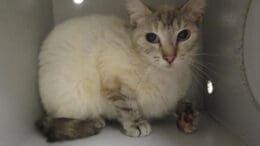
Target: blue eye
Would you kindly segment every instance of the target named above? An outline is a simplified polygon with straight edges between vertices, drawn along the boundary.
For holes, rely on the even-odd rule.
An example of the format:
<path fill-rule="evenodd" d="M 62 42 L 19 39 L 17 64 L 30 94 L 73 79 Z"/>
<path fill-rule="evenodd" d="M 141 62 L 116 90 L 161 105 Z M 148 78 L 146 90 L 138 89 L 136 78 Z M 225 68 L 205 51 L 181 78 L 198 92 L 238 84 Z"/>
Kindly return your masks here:
<path fill-rule="evenodd" d="M 160 41 L 159 37 L 154 33 L 147 33 L 146 36 L 146 40 L 151 43 L 159 43 Z"/>

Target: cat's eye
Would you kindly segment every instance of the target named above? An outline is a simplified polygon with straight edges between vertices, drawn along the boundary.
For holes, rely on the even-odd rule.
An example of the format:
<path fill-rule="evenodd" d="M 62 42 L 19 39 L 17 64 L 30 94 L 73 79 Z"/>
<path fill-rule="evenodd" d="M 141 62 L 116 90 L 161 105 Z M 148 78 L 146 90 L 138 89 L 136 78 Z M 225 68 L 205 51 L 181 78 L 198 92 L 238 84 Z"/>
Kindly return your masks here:
<path fill-rule="evenodd" d="M 177 37 L 177 40 L 180 41 L 185 41 L 189 39 L 191 34 L 189 30 L 185 29 L 186 30 L 182 30 L 181 33 L 180 31 Z"/>
<path fill-rule="evenodd" d="M 147 33 L 146 36 L 146 40 L 151 43 L 159 43 L 160 41 L 159 37 L 157 37 L 159 36 L 154 33 Z"/>

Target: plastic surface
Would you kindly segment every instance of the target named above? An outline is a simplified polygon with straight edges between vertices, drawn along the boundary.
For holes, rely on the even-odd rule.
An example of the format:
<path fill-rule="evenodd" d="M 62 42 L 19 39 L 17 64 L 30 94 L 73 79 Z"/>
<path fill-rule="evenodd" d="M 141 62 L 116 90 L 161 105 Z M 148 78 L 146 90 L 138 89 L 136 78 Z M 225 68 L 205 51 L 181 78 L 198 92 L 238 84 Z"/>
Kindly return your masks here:
<path fill-rule="evenodd" d="M 259 0 L 210 0 L 204 27 L 205 58 L 205 62 L 207 66 L 209 75 L 215 86 L 215 90 L 214 94 L 205 97 L 207 109 L 212 115 L 232 131 L 241 137 L 251 146 L 259 146 L 260 142 L 259 136 L 260 134 L 260 113 L 252 97 L 250 84 L 256 88 L 260 88 L 251 82 L 248 82 L 247 78 L 249 79 L 253 77 L 254 80 L 260 80 L 256 73 L 252 74 L 248 74 L 249 78 L 247 76 L 246 69 L 248 69 L 248 73 L 254 73 L 250 70 L 253 66 L 247 65 L 251 63 L 255 64 L 257 60 L 247 56 L 257 52 L 252 52 L 254 47 L 259 41 L 256 39 L 250 39 L 250 37 L 260 35 L 256 33 L 259 28 L 256 22 L 260 19 L 256 17 L 259 13 L 259 9 L 255 9 L 254 7 L 259 7 Z M 259 53 L 254 55 L 259 57 Z M 253 22 L 252 19 L 256 19 Z"/>
<path fill-rule="evenodd" d="M 159 121 L 153 123 L 153 133 L 149 136 L 141 138 L 131 138 L 124 135 L 120 132 L 118 124 L 110 124 L 98 135 L 89 138 L 73 141 L 58 143 L 46 143 L 45 139 L 40 135 L 36 132 L 30 133 L 27 138 L 20 142 L 20 145 L 16 146 L 74 146 L 190 146 L 237 146 L 246 146 L 243 141 L 232 135 L 222 127 L 214 122 L 209 118 L 203 115 L 202 121 L 199 127 L 199 131 L 197 133 L 190 135 L 185 134 L 181 132 L 177 129 L 175 124 L 175 120 L 170 118 L 170 119 Z M 10 144 L 6 146 L 11 146 Z"/>
<path fill-rule="evenodd" d="M 257 65 L 259 53 L 258 45 L 260 45 L 257 39 L 259 35 L 259 1 L 253 0 L 250 6 L 250 0 L 209 0 L 209 6 L 205 21 L 205 53 L 209 54 L 205 59 L 207 63 L 214 64 L 207 67 L 211 69 L 208 72 L 215 86 L 213 94 L 205 97 L 207 111 L 222 123 L 227 128 L 224 128 L 207 116 L 203 116 L 199 131 L 193 135 L 185 135 L 177 130 L 173 119 L 165 121 L 160 121 L 153 124 L 153 134 L 148 137 L 137 139 L 129 138 L 121 134 L 116 125 L 110 125 L 98 136 L 72 142 L 58 143 L 52 145 L 75 146 L 87 145 L 90 146 L 123 146 L 131 146 L 135 145 L 146 146 L 156 146 L 160 145 L 165 146 L 179 145 L 206 146 L 244 146 L 246 142 L 250 146 L 258 146 L 260 143 L 259 139 L 260 131 L 260 116 L 258 108 L 253 100 L 254 95 L 255 101 L 259 101 L 259 92 L 258 88 L 259 82 L 259 76 Z M 41 135 L 34 130 L 34 121 L 41 115 L 42 111 L 40 107 L 37 89 L 37 62 L 38 50 L 46 34 L 50 31 L 54 21 L 56 24 L 70 17 L 97 12 L 109 14 L 115 14 L 123 18 L 127 16 L 122 0 L 85 0 L 84 5 L 74 5 L 72 0 L 11 0 L 1 0 L 0 5 L 0 113 L 1 118 L 0 123 L 0 146 L 44 146 L 49 145 Z M 163 3 L 159 0 L 144 0 L 149 4 L 156 6 Z M 184 2 L 181 0 L 163 0 L 164 4 Z M 238 137 L 244 138 L 242 142 Z"/>
<path fill-rule="evenodd" d="M 52 15 L 51 2 L 47 0 L 1 0 L 0 3 L 0 117 L 0 146 L 17 146 L 28 137 L 32 133 L 34 121 L 40 114 L 40 107 L 38 103 L 37 74 L 37 67 L 38 49 L 43 39 L 52 26 Z"/>
<path fill-rule="evenodd" d="M 260 8 L 260 1 L 254 0 L 251 5 L 251 9 L 250 9 L 248 14 L 247 23 L 244 42 L 244 52 L 244 56 L 245 66 L 247 77 L 251 91 L 252 91 L 252 95 L 260 111 L 260 89 L 259 91 L 260 83 L 260 76 L 259 78 L 260 72 L 260 64 L 259 66 L 260 60 L 260 56 L 259 58 L 260 50 L 260 41 L 258 40 L 260 37 L 260 13 L 258 12 Z"/>

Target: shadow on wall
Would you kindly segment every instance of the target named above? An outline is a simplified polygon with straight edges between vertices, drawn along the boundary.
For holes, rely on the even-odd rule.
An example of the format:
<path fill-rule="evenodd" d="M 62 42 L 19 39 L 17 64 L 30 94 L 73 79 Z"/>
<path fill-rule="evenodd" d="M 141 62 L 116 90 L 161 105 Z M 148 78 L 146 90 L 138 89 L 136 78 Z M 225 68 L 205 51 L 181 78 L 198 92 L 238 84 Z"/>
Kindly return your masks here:
<path fill-rule="evenodd" d="M 40 47 L 41 43 L 49 30 L 51 29 L 52 25 L 51 1 L 45 0 L 23 0 L 25 1 L 17 0 L 13 0 L 11 1 L 5 0 L 0 2 L 0 76 L 0 113 L 1 117 L 0 124 L 0 145 L 19 145 L 21 141 L 25 139 L 34 129 L 34 121 L 39 116 L 40 110 L 37 97 L 38 97 L 37 78 L 37 66 L 38 50 Z"/>

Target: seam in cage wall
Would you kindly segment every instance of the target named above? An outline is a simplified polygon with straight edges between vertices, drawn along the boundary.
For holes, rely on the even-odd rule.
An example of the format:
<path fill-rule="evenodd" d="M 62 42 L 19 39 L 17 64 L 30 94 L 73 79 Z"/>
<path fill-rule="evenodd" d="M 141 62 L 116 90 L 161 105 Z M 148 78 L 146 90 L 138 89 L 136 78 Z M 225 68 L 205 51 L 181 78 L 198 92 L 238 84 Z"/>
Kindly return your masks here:
<path fill-rule="evenodd" d="M 245 60 L 244 56 L 245 50 L 246 49 L 244 45 L 245 45 L 245 35 L 248 22 L 248 19 L 251 6 L 252 6 L 253 0 L 249 0 L 246 4 L 245 9 L 246 10 L 242 17 L 243 19 L 241 28 L 242 30 L 241 38 L 239 42 L 239 46 L 241 47 L 236 48 L 240 51 L 239 52 L 236 56 L 238 57 L 239 63 L 239 75 L 241 79 L 241 83 L 243 87 L 247 92 L 245 94 L 251 97 L 243 97 L 245 98 L 249 98 L 250 106 L 254 106 L 252 107 L 257 110 L 257 114 L 259 114 L 260 112 L 260 108 L 257 104 L 255 96 L 250 86 L 249 81 L 247 76 Z M 236 129 L 236 126 L 231 126 L 232 123 L 226 119 L 221 119 L 223 118 L 219 117 L 219 114 L 213 111 L 209 110 L 207 106 L 206 107 L 207 112 L 211 118 L 224 127 L 231 133 L 235 135 L 241 139 L 248 145 L 253 144 L 253 145 L 257 143 L 257 141 L 249 141 L 249 138 L 250 136 L 247 131 L 243 131 L 246 129 L 240 130 Z M 205 100 L 207 104 L 207 100 L 210 101 L 210 95 L 207 94 L 207 96 L 205 96 Z"/>
<path fill-rule="evenodd" d="M 250 84 L 249 81 L 247 74 L 245 60 L 244 61 L 245 57 L 245 45 L 244 47 L 245 41 L 245 36 L 248 19 L 249 12 L 251 7 L 252 7 L 253 0 L 249 0 L 249 5 L 248 3 L 247 11 L 244 24 L 243 27 L 243 35 L 242 35 L 243 37 L 241 42 L 241 46 L 242 50 L 241 55 L 242 60 L 241 69 L 242 71 L 241 72 L 242 76 L 241 74 L 243 81 L 244 79 L 244 81 L 243 85 L 244 83 L 245 89 L 246 87 L 250 95 L 249 96 L 251 97 L 251 101 L 255 107 L 256 107 L 259 114 L 260 114 L 260 105 L 257 103 L 256 98 L 253 92 Z"/>
<path fill-rule="evenodd" d="M 207 106 L 206 107 L 206 113 L 208 113 L 208 114 L 214 121 L 227 129 L 233 134 L 240 137 L 241 139 L 242 137 L 238 134 L 237 134 L 227 125 L 223 119 L 221 119 L 209 110 Z M 245 78 L 246 74 L 243 73 L 243 72 L 242 69 L 244 70 L 245 69 L 244 64 L 244 63 L 243 54 L 240 54 L 243 61 L 241 62 L 243 62 L 240 66 L 240 70 L 238 71 L 242 72 L 242 73 L 240 73 L 243 78 Z M 252 0 L 250 0 L 248 3 L 247 9 L 245 14 L 244 18 L 246 18 L 248 17 L 249 10 L 252 2 Z M 247 24 L 246 19 L 244 19 L 243 25 L 241 29 L 243 29 L 243 34 L 242 34 L 243 36 L 245 32 L 246 22 Z M 243 38 L 239 41 L 241 42 L 239 50 L 243 49 L 244 51 L 243 44 L 244 36 L 241 37 Z M 210 100 L 210 97 L 208 97 L 212 95 L 210 95 L 205 92 L 204 92 L 206 96 L 205 95 L 205 100 Z M 244 83 L 244 84 L 248 84 L 248 82 Z M 247 88 L 246 85 L 243 86 L 246 88 Z"/>
<path fill-rule="evenodd" d="M 208 116 L 210 118 L 215 122 L 217 122 L 215 123 L 221 127 L 225 128 L 227 132 L 228 132 L 235 137 L 237 137 L 242 141 L 244 145 L 249 146 L 251 146 L 247 143 L 245 142 L 247 141 L 244 141 L 243 137 L 238 134 L 234 132 L 235 131 L 231 129 L 233 128 L 229 128 L 231 127 L 227 125 L 221 120 L 216 116 L 210 112 L 206 111 L 208 112 L 205 112 Z"/>
<path fill-rule="evenodd" d="M 244 46 L 243 40 L 244 42 L 244 36 L 242 35 L 244 35 L 247 22 L 246 20 L 247 20 L 248 15 L 252 1 L 253 0 L 249 0 L 248 5 L 247 4 L 246 9 L 247 7 L 245 15 L 242 17 L 244 17 L 243 26 L 240 28 L 243 30 L 243 34 L 240 36 L 242 36 L 241 40 L 238 42 L 240 42 L 239 46 L 241 47 L 237 48 L 236 49 L 240 50 L 244 50 L 243 46 Z M 245 69 L 244 62 L 244 57 L 243 59 L 244 54 L 241 53 L 240 56 L 239 56 L 242 61 L 241 60 L 240 69 L 240 74 L 243 79 L 243 83 L 244 87 L 248 89 L 248 86 L 245 84 L 248 84 L 248 81 L 246 79 L 246 73 L 244 73 Z M 215 116 L 215 113 L 212 113 L 209 109 L 207 105 L 205 109 L 206 110 L 206 114 L 207 112 L 210 116 L 211 117 L 218 123 L 227 128 L 229 129 L 231 129 L 226 126 L 225 121 L 222 120 L 217 117 L 219 116 Z M 209 94 L 208 93 L 204 91 L 205 99 L 204 101 L 208 100 L 212 100 L 209 98 L 211 98 Z M 203 84 L 205 85 L 207 81 L 207 79 L 205 79 Z M 254 93 L 251 90 L 252 94 Z M 205 60 L 207 60 L 206 57 Z M 215 76 L 211 77 L 214 78 L 214 77 Z M 204 103 L 207 104 L 207 103 L 208 102 Z M 243 52 L 245 51 L 240 51 Z"/>

